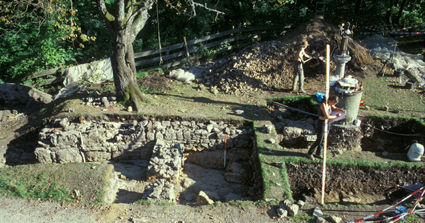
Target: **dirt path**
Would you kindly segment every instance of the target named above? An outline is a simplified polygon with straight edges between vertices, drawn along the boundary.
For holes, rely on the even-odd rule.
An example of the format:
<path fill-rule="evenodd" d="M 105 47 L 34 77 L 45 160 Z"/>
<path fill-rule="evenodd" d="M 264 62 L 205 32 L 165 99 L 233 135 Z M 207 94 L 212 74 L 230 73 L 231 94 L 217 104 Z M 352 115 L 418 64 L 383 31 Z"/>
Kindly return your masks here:
<path fill-rule="evenodd" d="M 271 222 L 279 221 L 288 222 L 313 222 L 312 211 L 319 205 L 306 204 L 297 216 L 305 216 L 291 219 L 278 219 L 276 215 L 276 206 L 265 206 L 257 207 L 252 205 L 244 206 L 238 206 L 222 205 L 218 207 L 212 206 L 167 205 L 166 206 L 154 205 L 126 204 L 108 204 L 91 207 L 86 207 L 71 205 L 62 205 L 56 202 L 47 202 L 33 201 L 9 198 L 0 198 L 0 219 L 4 222 L 8 223 L 25 222 L 80 222 L 84 223 L 97 222 L 150 222 L 154 223 L 171 222 Z M 379 205 L 358 207 L 334 206 L 329 205 L 324 207 L 319 206 L 323 212 L 325 216 L 339 216 L 345 222 L 360 218 L 374 213 L 389 206 L 383 205 Z M 329 217 L 325 218 L 330 221 Z"/>

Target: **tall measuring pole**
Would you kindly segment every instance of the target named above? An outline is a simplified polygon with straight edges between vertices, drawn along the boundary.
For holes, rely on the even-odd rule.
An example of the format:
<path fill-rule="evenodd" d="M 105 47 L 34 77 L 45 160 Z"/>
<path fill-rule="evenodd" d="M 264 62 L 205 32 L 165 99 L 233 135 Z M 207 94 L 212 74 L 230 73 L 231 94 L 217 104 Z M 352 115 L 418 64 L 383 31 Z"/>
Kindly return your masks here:
<path fill-rule="evenodd" d="M 325 119 L 324 126 L 324 133 L 323 138 L 324 136 L 323 147 L 323 156 L 322 185 L 321 204 L 324 204 L 325 187 L 326 177 L 326 167 L 327 149 L 328 129 L 328 119 Z M 329 79 L 330 75 L 330 46 L 331 45 L 327 44 L 326 49 L 326 103 L 328 104 L 329 95 L 330 87 L 330 83 Z"/>

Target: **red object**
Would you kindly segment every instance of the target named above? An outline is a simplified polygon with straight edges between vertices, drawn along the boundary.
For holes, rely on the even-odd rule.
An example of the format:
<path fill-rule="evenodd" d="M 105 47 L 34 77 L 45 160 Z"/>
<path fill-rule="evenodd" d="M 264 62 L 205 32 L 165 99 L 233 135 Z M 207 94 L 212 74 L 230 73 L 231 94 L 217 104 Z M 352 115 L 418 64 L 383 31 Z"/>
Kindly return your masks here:
<path fill-rule="evenodd" d="M 360 102 L 360 106 L 363 106 L 364 105 L 364 101 L 362 99 Z"/>
<path fill-rule="evenodd" d="M 224 151 L 226 151 L 227 135 L 225 134 L 224 147 Z"/>

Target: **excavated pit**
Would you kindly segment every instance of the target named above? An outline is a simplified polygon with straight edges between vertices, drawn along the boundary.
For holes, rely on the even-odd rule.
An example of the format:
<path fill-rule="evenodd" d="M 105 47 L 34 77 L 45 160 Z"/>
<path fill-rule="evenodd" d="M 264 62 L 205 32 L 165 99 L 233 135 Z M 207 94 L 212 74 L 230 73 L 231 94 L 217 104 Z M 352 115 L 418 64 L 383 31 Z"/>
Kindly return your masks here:
<path fill-rule="evenodd" d="M 328 157 L 344 156 L 344 153 L 351 154 L 344 158 L 349 161 L 357 161 L 362 162 L 363 154 L 368 157 L 368 161 L 389 163 L 394 162 L 400 162 L 405 163 L 409 162 L 406 149 L 415 140 L 424 145 L 425 126 L 419 120 L 409 119 L 385 118 L 376 117 L 366 118 L 359 117 L 362 124 L 358 127 L 351 124 L 343 124 L 334 123 L 329 132 Z M 379 168 L 359 166 L 336 166 L 328 163 L 326 172 L 325 203 L 354 204 L 372 204 L 391 203 L 408 195 L 405 190 L 395 188 L 396 184 L 402 186 L 423 183 L 425 179 L 423 168 L 415 167 L 411 169 L 404 167 Z M 270 104 L 269 107 L 278 136 L 278 141 L 282 147 L 286 148 L 293 154 L 299 154 L 303 156 L 316 138 L 308 140 L 308 136 L 315 133 L 315 117 L 298 111 L 306 111 L 313 114 L 317 114 L 318 105 L 312 105 L 311 99 L 307 98 L 296 101 L 279 102 L 291 108 Z M 315 202 L 321 202 L 322 175 L 323 163 L 298 163 L 285 165 L 294 199 Z M 360 146 L 354 145 L 353 141 L 358 142 Z M 356 140 L 349 140 L 350 136 Z M 331 140 L 340 142 L 335 143 Z"/>
<path fill-rule="evenodd" d="M 425 178 L 425 172 L 423 168 L 417 168 L 393 167 L 386 169 L 378 169 L 371 167 L 346 167 L 327 165 L 326 177 L 325 203 L 354 204 L 391 204 L 396 200 L 400 199 L 409 194 L 405 191 L 394 187 L 397 185 L 411 185 L 424 182 Z M 298 163 L 296 164 L 290 164 L 286 165 L 289 180 L 294 199 L 305 200 L 311 202 L 321 202 L 322 172 L 322 163 L 311 164 L 307 163 Z"/>
<path fill-rule="evenodd" d="M 142 198 L 150 200 L 163 201 L 176 201 L 182 203 L 196 203 L 201 190 L 213 201 L 248 200 L 259 200 L 262 195 L 262 184 L 257 153 L 254 147 L 255 143 L 254 132 L 252 122 L 224 120 L 183 120 L 178 117 L 159 118 L 149 117 L 108 117 L 96 118 L 88 116 L 82 116 L 70 121 L 66 118 L 57 119 L 39 130 L 35 130 L 22 135 L 10 143 L 7 155 L 9 165 L 39 162 L 44 163 L 94 162 L 106 162 L 114 166 L 106 199 L 107 202 L 130 203 Z M 226 152 L 223 151 L 226 141 Z"/>
<path fill-rule="evenodd" d="M 184 161 L 181 171 L 174 188 L 176 200 L 181 203 L 195 203 L 200 190 L 206 191 L 209 197 L 220 201 L 244 199 L 257 200 L 262 198 L 263 189 L 257 152 L 255 148 L 253 134 L 250 133 L 248 143 L 241 143 L 240 147 L 228 145 L 227 150 L 226 168 L 224 168 L 223 149 L 224 138 L 215 146 L 220 148 L 213 151 L 210 146 L 205 146 L 199 151 L 196 146 L 184 150 L 182 157 Z M 390 203 L 406 195 L 406 191 L 394 189 L 394 185 L 409 185 L 424 182 L 424 176 L 422 168 L 393 167 L 388 169 L 378 169 L 371 167 L 346 167 L 327 165 L 326 202 L 346 204 L 353 203 L 371 204 Z M 114 166 L 107 202 L 130 203 L 143 197 L 146 189 L 153 183 L 148 181 L 149 164 L 151 153 L 145 153 L 142 159 L 141 150 L 151 151 L 155 144 L 153 140 L 142 145 L 138 151 L 131 150 L 126 155 L 110 156 L 111 160 L 98 158 L 103 156 L 97 151 L 87 151 L 86 161 L 97 162 L 108 162 Z M 408 162 L 405 149 L 414 139 L 424 145 L 424 126 L 418 121 L 412 119 L 376 118 L 362 118 L 361 133 L 361 150 L 381 157 L 384 152 L 399 155 L 393 160 Z M 294 199 L 299 199 L 316 202 L 320 199 L 322 165 L 315 163 L 299 163 L 286 165 L 290 185 Z M 9 143 L 6 154 L 6 164 L 11 165 L 33 163 L 37 162 L 35 148 L 39 147 L 41 128 L 25 132 Z M 88 116 L 82 118 L 86 122 L 115 122 L 124 127 L 119 131 L 129 135 L 120 139 L 132 141 L 132 130 L 134 117 L 111 116 L 106 118 L 92 118 Z M 310 116 L 301 114 L 274 106 L 271 112 L 275 125 L 283 118 L 291 117 L 292 121 L 311 123 Z M 280 146 L 292 149 L 306 149 L 311 144 L 303 138 L 293 139 L 292 144 L 280 141 Z M 242 131 L 252 129 L 252 122 L 230 121 L 223 121 L 222 125 L 226 124 Z M 292 107 L 314 113 L 316 108 L 307 103 L 288 103 Z M 60 119 L 51 124 L 56 135 L 60 133 Z M 206 128 L 210 121 L 187 120 L 191 122 L 204 122 L 199 129 Z M 171 126 L 172 121 L 185 121 L 178 117 L 168 118 Z M 81 118 L 77 118 L 69 123 L 81 123 Z M 161 123 L 168 120 L 155 120 Z M 335 148 L 329 148 L 332 154 Z M 156 118 L 144 119 L 152 121 Z M 142 123 L 141 117 L 137 124 Z M 76 144 L 80 145 L 79 137 Z M 278 130 L 278 135 L 283 133 Z M 93 134 L 93 140 L 97 139 Z M 390 157 L 388 162 L 392 161 Z"/>

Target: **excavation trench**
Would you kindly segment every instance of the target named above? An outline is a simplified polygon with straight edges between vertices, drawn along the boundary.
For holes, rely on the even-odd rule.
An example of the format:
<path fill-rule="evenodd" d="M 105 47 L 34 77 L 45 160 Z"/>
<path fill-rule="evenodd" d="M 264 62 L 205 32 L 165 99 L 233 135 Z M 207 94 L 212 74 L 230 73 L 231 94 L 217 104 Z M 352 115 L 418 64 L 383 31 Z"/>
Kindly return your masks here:
<path fill-rule="evenodd" d="M 425 172 L 423 168 L 414 168 L 394 167 L 386 169 L 380 169 L 369 167 L 345 167 L 328 165 L 326 169 L 325 203 L 354 204 L 389 204 L 408 195 L 407 191 L 395 188 L 396 185 L 410 185 L 424 182 L 425 178 L 424 174 Z M 286 165 L 290 184 L 294 199 L 308 201 L 313 203 L 321 201 L 322 173 L 322 163 L 317 163 L 313 164 L 307 163 L 298 163 L 296 164 L 290 164 Z"/>
<path fill-rule="evenodd" d="M 37 161 L 43 163 L 96 162 L 106 162 L 114 166 L 114 170 L 111 175 L 106 201 L 110 203 L 130 203 L 140 199 L 186 203 L 192 203 L 199 202 L 198 195 L 203 193 L 208 197 L 207 201 L 256 200 L 260 199 L 263 193 L 261 176 L 259 172 L 258 156 L 254 148 L 255 140 L 252 122 L 224 120 L 183 120 L 178 117 L 111 117 L 95 118 L 87 116 L 77 118 L 71 121 L 66 118 L 59 118 L 38 131 L 38 145 L 33 152 Z M 9 155 L 20 151 L 11 149 Z M 36 134 L 26 134 L 26 137 L 34 136 Z M 14 158 L 12 162 L 21 162 Z"/>
<path fill-rule="evenodd" d="M 252 123 L 240 121 L 228 121 L 183 120 L 179 117 L 157 118 L 112 116 L 97 118 L 86 116 L 69 121 L 65 128 L 61 124 L 62 119 L 58 119 L 44 128 L 36 129 L 24 133 L 9 143 L 6 154 L 6 164 L 13 165 L 40 162 L 62 163 L 83 161 L 90 162 L 108 162 L 114 166 L 106 199 L 107 202 L 130 203 L 144 197 L 146 190 L 156 182 L 156 178 L 149 173 L 150 163 L 158 137 L 172 145 L 181 144 L 181 167 L 178 174 L 173 180 L 175 201 L 182 203 L 195 203 L 200 190 L 206 192 L 209 197 L 217 201 L 242 200 L 258 200 L 263 198 L 263 186 Z M 406 191 L 394 189 L 395 185 L 411 185 L 425 181 L 422 167 L 409 169 L 402 167 L 382 168 L 327 165 L 325 201 L 329 203 L 389 203 L 406 195 Z M 345 158 L 352 161 L 368 159 L 375 162 L 409 162 L 405 148 L 415 140 L 424 145 L 424 126 L 418 121 L 412 119 L 376 118 L 362 118 L 362 125 L 358 128 L 360 148 L 342 148 L 340 143 L 329 147 L 328 158 Z M 294 199 L 315 202 L 320 201 L 322 167 L 320 163 L 297 163 L 286 165 L 290 186 Z M 297 129 L 297 122 L 302 130 L 314 131 L 314 122 L 310 118 L 283 108 L 276 108 L 270 113 L 278 135 L 277 142 L 288 151 L 303 156 L 310 144 L 304 135 L 284 135 L 282 122 L 286 122 L 285 127 L 291 126 Z M 315 108 L 300 104 L 291 106 L 314 113 Z M 224 135 L 227 136 L 226 166 L 224 166 Z M 344 156 L 353 152 L 351 156 Z"/>
<path fill-rule="evenodd" d="M 381 168 L 361 165 L 362 162 L 369 161 L 380 167 L 379 163 L 409 163 L 406 150 L 415 140 L 424 145 L 425 126 L 418 120 L 376 117 L 367 118 L 359 117 L 362 124 L 358 126 L 342 123 L 333 123 L 329 131 L 328 140 L 327 159 L 332 160 L 338 160 L 346 165 L 334 165 L 332 161 L 326 166 L 325 203 L 356 204 L 369 204 L 392 203 L 395 199 L 400 199 L 408 193 L 404 190 L 395 188 L 396 184 L 402 186 L 416 184 L 425 182 L 424 169 L 416 167 L 410 168 L 402 167 Z M 281 147 L 285 148 L 282 155 L 306 157 L 307 151 L 316 138 L 310 136 L 315 134 L 315 128 L 318 122 L 310 115 L 281 106 L 270 105 L 270 109 L 277 134 L 277 140 Z M 286 167 L 293 198 L 313 202 L 321 202 L 322 178 L 323 167 L 321 162 L 303 163 L 288 163 Z M 317 106 L 312 106 L 309 99 L 285 103 L 289 107 L 315 114 L 317 113 Z"/>

